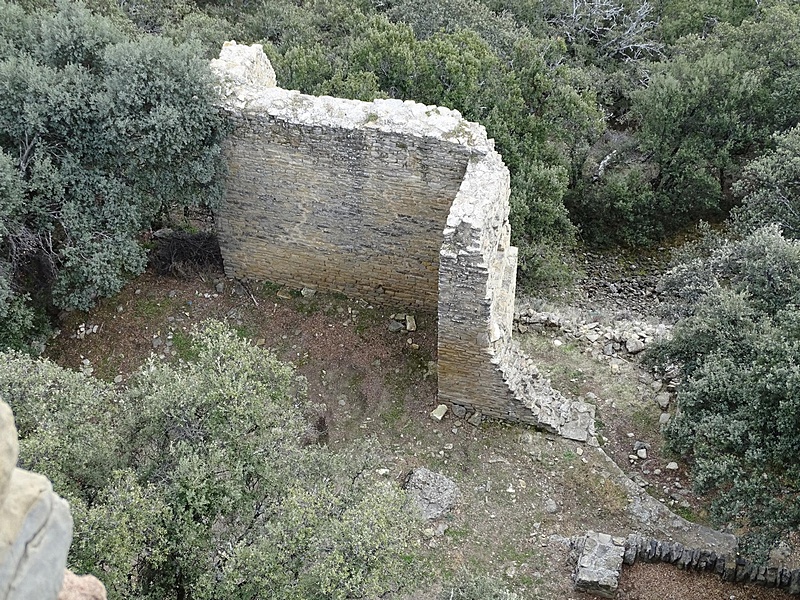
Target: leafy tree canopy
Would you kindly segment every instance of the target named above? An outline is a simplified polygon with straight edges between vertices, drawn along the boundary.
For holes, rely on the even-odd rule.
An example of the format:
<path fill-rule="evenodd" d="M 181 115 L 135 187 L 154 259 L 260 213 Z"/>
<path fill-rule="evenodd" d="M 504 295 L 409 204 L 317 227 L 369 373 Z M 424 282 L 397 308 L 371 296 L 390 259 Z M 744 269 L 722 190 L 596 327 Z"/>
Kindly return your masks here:
<path fill-rule="evenodd" d="M 767 224 L 776 223 L 781 227 L 786 237 L 800 240 L 800 127 L 796 127 L 774 137 L 775 149 L 767 152 L 747 165 L 740 180 L 736 186 L 736 190 L 742 197 L 742 205 L 734 211 L 733 220 L 739 230 L 749 231 Z"/>
<path fill-rule="evenodd" d="M 215 93 L 206 64 L 193 44 L 176 45 L 166 38 L 147 36 L 128 38 L 111 20 L 95 15 L 78 3 L 60 0 L 53 12 L 26 13 L 18 6 L 0 1 L 0 211 L 3 217 L 0 233 L 0 305 L 0 314 L 24 308 L 20 303 L 27 289 L 41 294 L 40 304 L 69 308 L 88 308 L 97 298 L 118 292 L 127 276 L 142 272 L 147 255 L 136 239 L 137 233 L 177 206 L 215 205 L 220 200 L 223 166 L 219 147 L 225 123 L 214 106 Z M 0 344 L 15 343 L 6 336 Z"/>
<path fill-rule="evenodd" d="M 763 559 L 771 544 L 783 534 L 800 526 L 800 369 L 800 242 L 785 239 L 777 227 L 766 227 L 741 240 L 721 244 L 706 258 L 699 257 L 674 269 L 667 281 L 671 290 L 681 298 L 688 316 L 677 324 L 672 339 L 658 346 L 649 357 L 657 363 L 681 365 L 685 378 L 678 392 L 678 411 L 664 430 L 668 449 L 693 460 L 692 476 L 696 490 L 712 496 L 712 515 L 719 525 L 734 523 L 744 535 L 746 551 Z"/>

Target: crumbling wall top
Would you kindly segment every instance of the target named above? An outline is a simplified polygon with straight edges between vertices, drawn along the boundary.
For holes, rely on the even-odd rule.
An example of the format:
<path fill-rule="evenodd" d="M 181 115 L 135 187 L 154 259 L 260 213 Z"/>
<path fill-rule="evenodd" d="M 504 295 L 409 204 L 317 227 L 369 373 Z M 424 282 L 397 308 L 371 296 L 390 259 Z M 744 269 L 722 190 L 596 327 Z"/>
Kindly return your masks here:
<path fill-rule="evenodd" d="M 228 108 L 234 111 L 265 114 L 285 122 L 314 126 L 348 129 L 372 129 L 424 138 L 434 138 L 464 146 L 479 154 L 485 154 L 494 150 L 494 141 L 488 137 L 484 126 L 465 120 L 458 111 L 438 106 L 429 106 L 408 100 L 380 99 L 368 102 L 323 96 L 312 96 L 276 87 L 274 72 L 260 45 L 244 46 L 231 41 L 224 44 L 219 59 L 211 61 L 210 66 L 220 79 L 220 92 Z"/>

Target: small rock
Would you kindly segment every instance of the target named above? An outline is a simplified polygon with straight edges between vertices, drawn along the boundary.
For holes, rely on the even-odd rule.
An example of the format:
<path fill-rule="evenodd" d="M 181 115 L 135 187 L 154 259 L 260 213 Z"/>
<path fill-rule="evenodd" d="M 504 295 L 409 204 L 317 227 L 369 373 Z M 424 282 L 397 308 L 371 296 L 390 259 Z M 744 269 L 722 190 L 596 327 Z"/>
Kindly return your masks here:
<path fill-rule="evenodd" d="M 113 380 L 115 384 L 119 384 L 122 383 L 123 379 L 124 379 L 122 375 L 117 375 Z"/>
<path fill-rule="evenodd" d="M 397 320 L 391 320 L 388 326 L 388 330 L 393 333 L 396 333 L 405 330 L 405 325 Z"/>
<path fill-rule="evenodd" d="M 458 418 L 463 419 L 466 415 L 466 408 L 463 406 L 455 404 L 453 404 L 451 408 L 454 415 Z"/>
<path fill-rule="evenodd" d="M 223 282 L 219 282 L 215 285 L 215 289 L 217 293 L 223 293 L 225 288 L 225 286 Z"/>
<path fill-rule="evenodd" d="M 553 342 L 552 342 L 555 347 L 559 347 L 563 345 L 563 343 L 562 341 L 558 339 L 554 339 Z"/>
<path fill-rule="evenodd" d="M 410 332 L 412 331 L 416 331 L 417 327 L 415 317 L 411 315 L 406 315 L 405 322 L 405 329 Z"/>
<path fill-rule="evenodd" d="M 660 425 L 664 425 L 669 422 L 669 421 L 671 417 L 670 413 L 664 412 L 659 417 L 659 423 Z"/>
<path fill-rule="evenodd" d="M 556 502 L 551 498 L 547 498 L 544 503 L 544 511 L 550 514 L 554 514 L 558 512 L 558 506 Z"/>
<path fill-rule="evenodd" d="M 629 353 L 634 354 L 641 352 L 645 347 L 643 342 L 637 337 L 629 338 L 625 343 L 625 348 Z"/>
<path fill-rule="evenodd" d="M 476 411 L 475 413 L 471 415 L 467 421 L 470 424 L 476 427 L 480 425 L 482 421 L 482 417 L 481 413 Z"/>
<path fill-rule="evenodd" d="M 436 421 L 441 421 L 447 412 L 448 408 L 446 404 L 439 404 L 430 414 L 431 418 Z"/>
<path fill-rule="evenodd" d="M 662 409 L 667 409 L 669 406 L 671 397 L 669 392 L 661 392 L 657 394 L 655 399 L 656 401 Z"/>
<path fill-rule="evenodd" d="M 678 470 L 678 464 L 675 462 L 669 462 L 666 466 L 665 468 L 668 470 Z"/>
<path fill-rule="evenodd" d="M 305 287 L 304 286 L 301 290 L 301 295 L 306 298 L 310 298 L 314 296 L 316 294 L 316 290 L 311 288 Z"/>
<path fill-rule="evenodd" d="M 646 448 L 641 448 L 635 452 L 640 459 L 646 459 L 647 457 L 647 452 Z"/>

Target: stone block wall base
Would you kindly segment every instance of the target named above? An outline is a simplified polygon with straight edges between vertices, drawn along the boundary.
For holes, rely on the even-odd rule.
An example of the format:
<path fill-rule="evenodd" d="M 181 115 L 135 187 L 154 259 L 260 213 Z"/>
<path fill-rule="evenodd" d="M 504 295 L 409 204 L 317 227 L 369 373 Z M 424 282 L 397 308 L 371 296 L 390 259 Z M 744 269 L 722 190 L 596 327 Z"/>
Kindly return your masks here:
<path fill-rule="evenodd" d="M 589 531 L 580 542 L 580 552 L 574 576 L 575 589 L 581 591 L 609 598 L 615 597 L 621 571 L 625 549 L 625 539 L 613 537 L 607 534 Z"/>

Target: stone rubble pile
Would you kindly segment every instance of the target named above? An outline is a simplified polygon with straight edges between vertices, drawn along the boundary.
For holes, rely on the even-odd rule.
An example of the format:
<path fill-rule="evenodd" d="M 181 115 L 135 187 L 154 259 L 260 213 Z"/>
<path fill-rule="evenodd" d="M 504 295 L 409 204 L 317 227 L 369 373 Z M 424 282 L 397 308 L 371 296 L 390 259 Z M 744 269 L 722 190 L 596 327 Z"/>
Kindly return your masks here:
<path fill-rule="evenodd" d="M 566 309 L 562 312 L 551 310 L 537 310 L 528 306 L 517 308 L 514 315 L 514 330 L 520 333 L 533 333 L 553 337 L 553 345 L 560 346 L 565 343 L 561 339 L 573 340 L 584 348 L 584 352 L 596 360 L 609 363 L 612 373 L 618 373 L 624 363 L 636 359 L 644 349 L 655 342 L 671 338 L 671 325 L 642 320 L 614 319 L 609 323 L 597 318 L 591 318 L 597 314 Z M 641 374 L 640 379 L 652 387 L 655 401 L 663 411 L 668 411 L 681 380 L 680 370 L 675 364 L 663 371 Z M 661 425 L 665 424 L 669 417 L 665 412 Z"/>
<path fill-rule="evenodd" d="M 532 331 L 559 330 L 567 336 L 591 345 L 598 355 L 606 357 L 622 355 L 635 355 L 643 351 L 648 344 L 669 337 L 672 327 L 663 323 L 655 324 L 641 320 L 615 320 L 610 324 L 604 324 L 599 321 L 578 317 L 574 319 L 555 312 L 541 312 L 531 308 L 524 308 L 514 313 L 515 329 L 521 333 Z"/>
<path fill-rule="evenodd" d="M 506 384 L 520 403 L 534 415 L 537 427 L 569 439 L 596 444 L 594 425 L 595 417 L 595 406 L 582 401 L 568 399 L 552 387 L 548 379 L 542 377 L 534 363 L 513 341 L 500 362 Z M 521 418 L 519 420 L 531 421 L 529 419 Z"/>

